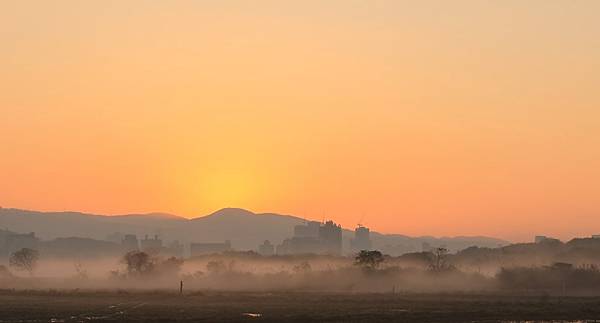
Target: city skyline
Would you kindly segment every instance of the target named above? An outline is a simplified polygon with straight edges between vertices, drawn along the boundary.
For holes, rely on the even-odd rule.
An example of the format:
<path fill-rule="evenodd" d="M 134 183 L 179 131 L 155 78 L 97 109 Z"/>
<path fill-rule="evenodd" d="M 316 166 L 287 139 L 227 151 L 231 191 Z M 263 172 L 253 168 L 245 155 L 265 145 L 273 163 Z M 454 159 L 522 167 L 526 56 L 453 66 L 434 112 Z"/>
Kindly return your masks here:
<path fill-rule="evenodd" d="M 15 222 L 9 218 L 16 215 L 35 214 L 44 217 L 51 217 L 46 220 L 52 221 L 51 215 L 83 216 L 106 217 L 106 218 L 139 217 L 148 217 L 156 219 L 163 219 L 169 221 L 191 221 L 207 219 L 215 216 L 224 214 L 251 215 L 261 217 L 267 216 L 272 217 L 292 218 L 297 220 L 301 220 L 303 224 L 315 223 L 320 224 L 324 224 L 337 221 L 336 217 L 323 216 L 319 219 L 296 215 L 273 212 L 255 212 L 242 208 L 229 207 L 220 209 L 210 213 L 190 217 L 186 217 L 176 214 L 161 212 L 136 213 L 120 214 L 107 214 L 89 213 L 71 210 L 31 210 L 0 206 L 0 216 L 4 216 L 1 220 L 8 220 L 7 225 L 3 229 L 10 229 Z M 531 241 L 537 242 L 540 239 L 557 239 L 563 241 L 568 241 L 573 239 L 594 237 L 592 238 L 599 238 L 599 234 L 564 236 L 558 236 L 550 235 L 546 232 L 541 232 L 531 231 L 528 236 L 519 239 L 513 240 L 500 236 L 488 236 L 480 234 L 464 235 L 443 235 L 437 236 L 429 234 L 417 235 L 408 235 L 401 232 L 390 232 L 375 230 L 373 232 L 384 235 L 397 235 L 409 238 L 414 238 L 418 239 L 422 238 L 445 239 L 463 238 L 474 239 L 481 238 L 501 241 L 500 245 L 510 243 L 527 243 Z M 345 226 L 340 225 L 343 230 L 353 231 L 363 229 L 367 232 L 372 230 L 366 223 L 364 214 L 359 221 L 353 225 Z M 27 227 L 20 224 L 21 231 L 28 232 Z M 154 228 L 155 232 L 160 232 L 161 229 Z M 2 215 L 2 211 L 7 211 L 8 213 Z"/>

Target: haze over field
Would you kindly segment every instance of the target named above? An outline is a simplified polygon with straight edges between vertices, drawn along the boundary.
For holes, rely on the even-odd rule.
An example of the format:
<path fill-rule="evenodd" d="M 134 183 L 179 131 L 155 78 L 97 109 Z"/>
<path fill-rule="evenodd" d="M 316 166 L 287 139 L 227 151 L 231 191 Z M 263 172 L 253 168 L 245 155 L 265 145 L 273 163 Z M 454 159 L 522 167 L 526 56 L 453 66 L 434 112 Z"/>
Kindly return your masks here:
<path fill-rule="evenodd" d="M 314 1 L 165 1 L 2 1 L 0 2 L 0 204 L 5 207 L 52 211 L 75 210 L 94 214 L 171 213 L 191 218 L 228 206 L 293 215 L 316 220 L 331 218 L 351 229 L 360 221 L 378 232 L 443 236 L 482 235 L 517 241 L 530 240 L 534 233 L 566 238 L 600 233 L 600 63 L 600 1 L 522 1 L 372 1 L 350 0 Z"/>

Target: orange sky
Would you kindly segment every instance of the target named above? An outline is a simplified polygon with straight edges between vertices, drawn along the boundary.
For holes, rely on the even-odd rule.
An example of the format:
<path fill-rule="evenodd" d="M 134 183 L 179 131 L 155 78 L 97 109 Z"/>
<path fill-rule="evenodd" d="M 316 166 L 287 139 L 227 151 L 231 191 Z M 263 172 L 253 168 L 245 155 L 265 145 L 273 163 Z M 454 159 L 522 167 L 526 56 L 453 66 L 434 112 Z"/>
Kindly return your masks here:
<path fill-rule="evenodd" d="M 1 206 L 43 210 L 74 210 L 107 214 L 159 211 L 194 217 L 228 206 L 298 215 L 313 219 L 331 218 L 349 228 L 361 221 L 375 230 L 413 235 L 488 235 L 515 240 L 530 240 L 535 233 L 563 238 L 600 232 L 600 1 L 349 1 L 195 1 L 49 1 L 11 0 L 0 3 L 0 202 Z"/>

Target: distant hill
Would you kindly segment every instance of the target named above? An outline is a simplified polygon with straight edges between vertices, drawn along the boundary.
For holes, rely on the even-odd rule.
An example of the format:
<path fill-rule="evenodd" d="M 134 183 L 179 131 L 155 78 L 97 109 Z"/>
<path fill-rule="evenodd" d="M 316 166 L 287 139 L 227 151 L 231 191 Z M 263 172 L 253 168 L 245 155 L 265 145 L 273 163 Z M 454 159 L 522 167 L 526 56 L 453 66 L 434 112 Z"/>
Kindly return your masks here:
<path fill-rule="evenodd" d="M 192 242 L 218 242 L 230 240 L 234 248 L 240 250 L 253 250 L 266 239 L 277 245 L 284 239 L 292 236 L 294 226 L 303 223 L 304 219 L 295 216 L 267 213 L 257 214 L 244 209 L 226 208 L 205 216 L 189 219 L 169 214 L 156 213 L 107 216 L 74 212 L 43 212 L 2 208 L 0 212 L 0 228 L 18 232 L 35 232 L 38 237 L 46 240 L 64 237 L 77 237 L 101 240 L 108 240 L 110 236 L 117 232 L 124 234 L 136 234 L 140 239 L 147 235 L 158 235 L 165 241 L 178 240 L 185 244 Z M 444 246 L 452 250 L 460 250 L 471 246 L 492 247 L 510 244 L 506 241 L 487 237 L 414 237 L 392 234 L 383 234 L 372 232 L 373 247 L 393 255 L 416 251 L 420 251 L 423 243 L 433 246 Z M 349 245 L 349 239 L 353 237 L 353 230 L 343 229 L 344 246 Z"/>

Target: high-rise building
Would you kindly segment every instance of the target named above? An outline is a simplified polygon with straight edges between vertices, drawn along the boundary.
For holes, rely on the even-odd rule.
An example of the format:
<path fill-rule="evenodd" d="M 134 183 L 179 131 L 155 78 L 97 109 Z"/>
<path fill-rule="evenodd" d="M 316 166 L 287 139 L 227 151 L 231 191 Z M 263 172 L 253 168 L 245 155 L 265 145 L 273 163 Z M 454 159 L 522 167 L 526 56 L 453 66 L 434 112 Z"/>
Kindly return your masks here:
<path fill-rule="evenodd" d="M 359 224 L 355 231 L 355 237 L 351 241 L 351 248 L 353 251 L 370 250 L 371 248 L 370 232 L 369 228 L 363 226 Z"/>
<path fill-rule="evenodd" d="M 332 220 L 322 224 L 316 221 L 310 221 L 303 225 L 296 225 L 294 228 L 294 237 L 286 239 L 276 248 L 276 253 L 281 255 L 290 254 L 322 254 L 341 255 L 342 249 L 342 231 L 341 226 L 336 224 Z"/>
<path fill-rule="evenodd" d="M 159 253 L 161 250 L 163 246 L 162 244 L 162 240 L 158 238 L 158 235 L 155 235 L 154 238 L 149 238 L 146 234 L 145 239 L 141 240 L 141 247 L 142 251 L 147 252 Z"/>
<path fill-rule="evenodd" d="M 18 250 L 23 248 L 27 248 L 36 249 L 40 240 L 36 237 L 34 232 L 26 233 L 22 234 L 0 229 L 0 258 L 7 257 L 12 253 Z"/>
<path fill-rule="evenodd" d="M 184 245 L 177 240 L 175 240 L 170 242 L 166 248 L 163 248 L 163 253 L 169 256 L 182 257 L 184 252 Z"/>
<path fill-rule="evenodd" d="M 342 230 L 340 225 L 336 225 L 332 220 L 326 222 L 321 226 L 319 228 L 319 240 L 323 249 L 323 253 L 334 255 L 341 255 L 342 249 Z"/>
<path fill-rule="evenodd" d="M 121 244 L 126 252 L 139 250 L 139 246 L 137 236 L 132 234 L 126 234 L 123 238 L 121 242 Z"/>
<path fill-rule="evenodd" d="M 319 229 L 321 225 L 320 222 L 316 221 L 310 221 L 303 225 L 296 225 L 294 228 L 294 237 L 301 238 L 309 238 L 318 239 L 319 237 Z"/>
<path fill-rule="evenodd" d="M 228 239 L 223 243 L 190 243 L 190 252 L 192 257 L 210 254 L 216 253 L 220 253 L 231 250 L 231 243 Z"/>

